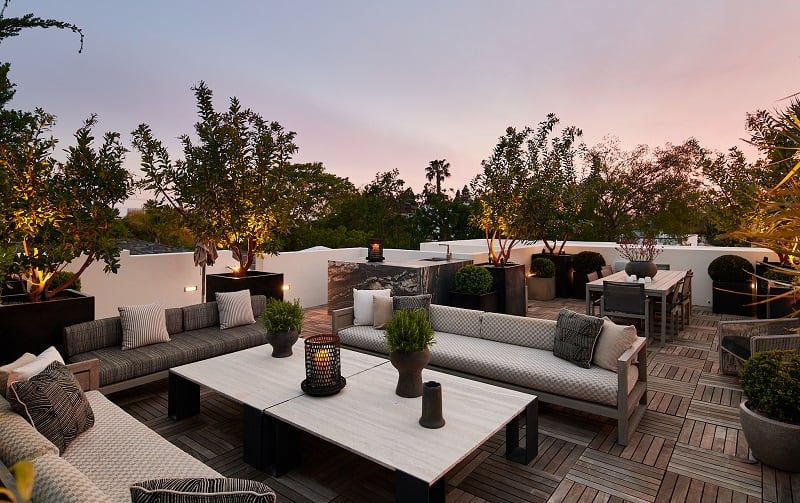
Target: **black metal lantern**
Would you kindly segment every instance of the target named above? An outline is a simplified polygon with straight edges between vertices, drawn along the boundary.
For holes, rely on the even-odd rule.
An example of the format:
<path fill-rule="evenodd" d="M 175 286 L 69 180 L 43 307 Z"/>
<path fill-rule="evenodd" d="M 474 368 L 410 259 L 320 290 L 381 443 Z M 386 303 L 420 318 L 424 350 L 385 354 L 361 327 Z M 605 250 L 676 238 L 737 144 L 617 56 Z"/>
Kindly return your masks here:
<path fill-rule="evenodd" d="M 309 395 L 322 396 L 334 394 L 341 390 L 346 384 L 345 378 L 341 376 L 340 341 L 339 337 L 335 335 L 319 335 L 305 338 L 304 350 L 306 378 L 301 384 L 302 390 Z"/>
<path fill-rule="evenodd" d="M 368 250 L 367 261 L 372 262 L 379 262 L 384 260 L 383 251 L 383 240 L 378 238 L 369 238 L 368 241 Z"/>

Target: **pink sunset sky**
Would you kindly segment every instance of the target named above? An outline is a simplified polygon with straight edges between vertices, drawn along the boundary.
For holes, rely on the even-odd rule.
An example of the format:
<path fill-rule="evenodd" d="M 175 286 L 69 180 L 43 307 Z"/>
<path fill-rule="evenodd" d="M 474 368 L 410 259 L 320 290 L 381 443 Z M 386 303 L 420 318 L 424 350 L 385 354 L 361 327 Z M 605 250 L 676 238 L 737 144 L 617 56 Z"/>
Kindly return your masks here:
<path fill-rule="evenodd" d="M 96 112 L 100 120 L 96 133 L 118 130 L 130 147 L 130 132 L 144 121 L 170 146 L 173 159 L 181 156 L 176 137 L 191 132 L 196 116 L 191 87 L 203 79 L 215 93 L 217 108 L 225 108 L 229 96 L 237 96 L 244 105 L 296 132 L 300 151 L 295 161 L 321 161 L 329 171 L 363 186 L 378 173 L 398 168 L 402 178 L 418 192 L 425 182 L 424 169 L 431 159 L 447 158 L 451 165 L 447 187 L 459 188 L 473 178 L 507 126 L 535 125 L 552 111 L 567 125 L 582 127 L 586 144 L 592 146 L 608 135 L 619 137 L 622 146 L 677 144 L 692 136 L 714 151 L 740 145 L 754 161 L 755 153 L 743 142 L 745 114 L 760 109 L 776 109 L 789 103 L 780 99 L 800 90 L 800 44 L 797 37 L 800 2 L 792 0 L 552 1 L 407 0 L 390 2 L 368 0 L 211 2 L 205 1 L 14 1 L 5 12 L 9 17 L 26 13 L 72 22 L 82 27 L 86 38 L 83 54 L 78 54 L 79 38 L 67 30 L 29 30 L 2 43 L 0 61 L 11 61 L 11 79 L 19 88 L 11 107 L 27 110 L 39 105 L 59 117 L 56 135 L 64 148 L 83 119 Z M 139 158 L 131 152 L 127 166 L 135 171 Z"/>

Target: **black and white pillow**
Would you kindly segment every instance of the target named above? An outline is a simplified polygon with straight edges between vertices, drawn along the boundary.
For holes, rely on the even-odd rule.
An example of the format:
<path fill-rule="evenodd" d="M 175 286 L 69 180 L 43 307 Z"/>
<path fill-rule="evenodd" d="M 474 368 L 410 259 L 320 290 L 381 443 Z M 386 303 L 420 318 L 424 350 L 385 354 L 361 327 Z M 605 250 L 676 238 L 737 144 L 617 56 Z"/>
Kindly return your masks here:
<path fill-rule="evenodd" d="M 215 293 L 219 313 L 220 325 L 220 329 L 225 329 L 255 323 L 255 319 L 253 313 L 250 291 L 247 289 L 234 292 L 219 292 Z"/>
<path fill-rule="evenodd" d="M 89 429 L 94 423 L 93 411 L 80 385 L 66 366 L 60 362 L 54 361 L 43 370 L 29 379 L 12 383 L 8 391 L 8 400 L 13 409 L 22 416 L 63 453 L 72 441 L 81 433 Z"/>
<path fill-rule="evenodd" d="M 396 311 L 403 309 L 424 309 L 428 315 L 432 296 L 431 294 L 420 294 L 422 295 L 402 296 L 393 296 L 393 310 Z"/>
<path fill-rule="evenodd" d="M 562 309 L 559 313 L 557 320 L 553 348 L 553 354 L 558 357 L 571 362 L 583 368 L 590 368 L 595 345 L 603 325 L 604 320 L 596 317 L 580 314 L 567 309 Z"/>
<path fill-rule="evenodd" d="M 159 304 L 147 304 L 145 305 L 123 306 L 118 308 L 122 330 L 122 351 L 156 343 L 171 341 L 166 324 L 165 309 Z"/>
<path fill-rule="evenodd" d="M 185 479 L 155 479 L 135 483 L 130 488 L 131 499 L 132 503 L 176 503 L 180 502 L 209 503 L 213 502 L 226 503 L 275 503 L 276 495 L 270 487 L 263 483 L 251 480 L 230 478 L 187 478 Z"/>

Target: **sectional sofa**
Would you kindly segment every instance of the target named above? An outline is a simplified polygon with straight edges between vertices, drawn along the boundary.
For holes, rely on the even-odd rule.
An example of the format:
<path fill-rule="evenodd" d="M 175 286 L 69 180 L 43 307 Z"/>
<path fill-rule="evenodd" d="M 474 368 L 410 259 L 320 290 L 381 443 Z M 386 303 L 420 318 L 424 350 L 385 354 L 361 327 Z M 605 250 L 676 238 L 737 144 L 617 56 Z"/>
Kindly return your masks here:
<path fill-rule="evenodd" d="M 631 346 L 621 351 L 616 360 L 616 372 L 593 364 L 588 368 L 583 368 L 555 356 L 553 352 L 556 321 L 485 312 L 432 304 L 429 308 L 430 321 L 435 333 L 435 344 L 430 347 L 430 368 L 478 380 L 535 394 L 543 401 L 616 419 L 618 427 L 618 443 L 625 446 L 647 409 L 647 355 L 645 338 L 635 336 Z M 332 311 L 332 331 L 340 337 L 343 346 L 379 355 L 387 355 L 389 350 L 384 337 L 385 332 L 370 325 L 353 325 L 353 307 Z"/>
<path fill-rule="evenodd" d="M 106 394 L 167 377 L 169 368 L 267 343 L 267 332 L 261 323 L 248 324 L 222 330 L 217 302 L 209 302 L 178 308 L 165 309 L 166 326 L 170 341 L 147 345 L 122 351 L 123 332 L 120 317 L 116 316 L 82 323 L 66 327 L 63 334 L 63 357 L 67 363 L 76 363 L 95 359 L 99 360 L 99 391 Z M 263 295 L 254 295 L 250 297 L 254 317 L 258 317 L 265 309 L 267 298 Z"/>

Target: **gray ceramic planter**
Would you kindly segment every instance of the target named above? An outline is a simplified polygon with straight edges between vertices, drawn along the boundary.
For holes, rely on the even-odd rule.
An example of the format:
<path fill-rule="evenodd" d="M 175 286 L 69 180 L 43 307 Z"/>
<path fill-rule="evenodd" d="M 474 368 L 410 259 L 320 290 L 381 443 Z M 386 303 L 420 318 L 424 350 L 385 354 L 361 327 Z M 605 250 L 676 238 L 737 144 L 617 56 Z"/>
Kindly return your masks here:
<path fill-rule="evenodd" d="M 740 419 L 743 431 L 754 457 L 765 464 L 787 472 L 800 472 L 800 425 L 789 424 L 767 418 L 752 411 L 746 405 L 743 401 L 740 405 Z"/>

